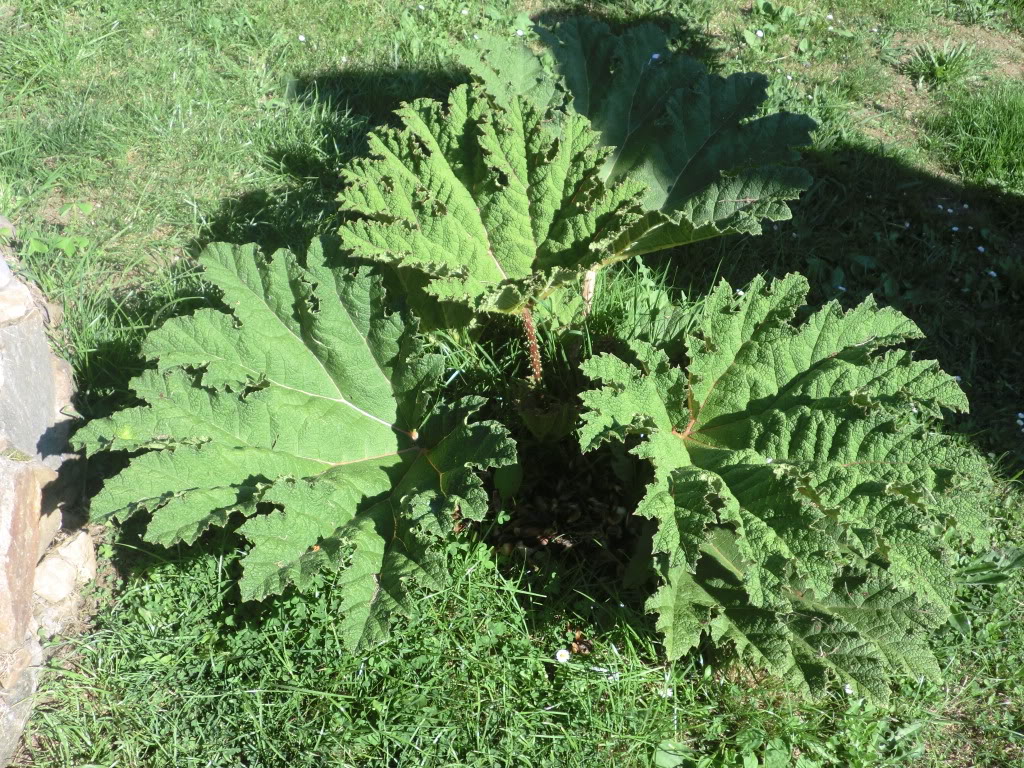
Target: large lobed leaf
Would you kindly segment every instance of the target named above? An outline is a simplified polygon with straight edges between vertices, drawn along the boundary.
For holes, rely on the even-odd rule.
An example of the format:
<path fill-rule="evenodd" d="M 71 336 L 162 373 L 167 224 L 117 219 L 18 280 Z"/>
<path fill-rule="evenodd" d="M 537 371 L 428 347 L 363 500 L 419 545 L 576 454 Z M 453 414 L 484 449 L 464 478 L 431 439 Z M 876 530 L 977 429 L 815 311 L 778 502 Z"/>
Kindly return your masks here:
<path fill-rule="evenodd" d="M 420 99 L 398 111 L 404 127 L 370 134 L 369 157 L 355 161 L 344 173 L 348 185 L 340 198 L 347 215 L 339 230 L 342 244 L 358 257 L 385 262 L 426 278 L 411 284 L 440 301 L 466 304 L 477 311 L 514 312 L 528 302 L 589 269 L 626 256 L 603 248 L 603 242 L 623 236 L 643 215 L 636 202 L 642 190 L 634 183 L 606 186 L 596 177 L 603 155 L 585 118 L 576 115 L 554 128 L 546 123 L 545 114 L 519 98 L 502 105 L 480 86 L 458 86 L 445 104 Z"/>
<path fill-rule="evenodd" d="M 830 676 L 884 697 L 887 677 L 894 669 L 934 677 L 938 668 L 926 645 L 927 630 L 948 618 L 954 590 L 947 541 L 982 539 L 985 533 L 972 484 L 982 475 L 978 459 L 931 427 L 943 408 L 966 410 L 968 403 L 956 383 L 931 361 L 915 361 L 909 351 L 887 348 L 920 335 L 915 325 L 894 310 L 877 308 L 870 299 L 846 313 L 833 302 L 795 326 L 792 321 L 807 295 L 806 280 L 795 274 L 769 284 L 759 278 L 742 293 L 722 282 L 708 298 L 700 320 L 686 338 L 687 370 L 673 366 L 664 352 L 642 343 L 634 343 L 635 362 L 603 354 L 587 361 L 584 371 L 605 386 L 586 393 L 581 442 L 586 450 L 612 439 L 638 441 L 632 452 L 653 464 L 655 476 L 637 513 L 659 521 L 654 546 L 663 587 L 649 601 L 673 658 L 695 646 L 703 636 L 726 641 L 764 666 L 814 689 Z"/>
<path fill-rule="evenodd" d="M 240 584 L 244 599 L 260 599 L 293 583 L 304 587 L 319 568 L 341 566 L 350 596 L 342 627 L 351 648 L 379 639 L 389 613 L 405 610 L 407 578 L 436 579 L 441 563 L 430 543 L 451 529 L 453 515 L 480 520 L 486 509 L 486 497 L 473 470 L 514 462 L 514 448 L 503 428 L 492 422 L 469 423 L 468 417 L 481 403 L 470 400 L 447 408 L 431 408 L 429 394 L 442 369 L 438 357 L 423 354 L 399 315 L 386 313 L 381 282 L 367 270 L 330 269 L 321 244 L 313 243 L 303 262 L 285 250 L 266 258 L 253 246 L 211 245 L 200 258 L 207 279 L 221 291 L 228 313 L 209 308 L 168 322 L 148 336 L 143 352 L 157 365 L 131 382 L 143 405 L 91 423 L 77 433 L 76 442 L 90 450 L 122 450 L 136 453 L 127 468 L 108 480 L 91 504 L 92 519 L 124 518 L 143 508 L 152 513 L 145 539 L 165 545 L 194 542 L 209 526 L 224 526 L 237 512 L 249 518 L 237 529 L 251 542 Z"/>
<path fill-rule="evenodd" d="M 767 78 L 757 73 L 738 73 L 725 78 L 708 74 L 701 62 L 671 52 L 665 32 L 654 24 L 641 24 L 616 34 L 605 23 L 585 17 L 572 17 L 549 28 L 535 28 L 546 48 L 537 53 L 515 38 L 489 37 L 459 51 L 459 58 L 475 78 L 504 101 L 520 97 L 542 110 L 587 117 L 600 135 L 600 145 L 612 148 L 602 163 L 600 178 L 606 182 L 629 180 L 643 187 L 642 205 L 648 216 L 617 245 L 639 255 L 730 233 L 761 233 L 761 221 L 790 219 L 787 203 L 810 185 L 810 174 L 795 165 L 799 157 L 793 148 L 809 145 L 815 124 L 809 117 L 785 112 L 756 117 L 767 95 Z"/>
<path fill-rule="evenodd" d="M 760 220 L 789 218 L 787 202 L 810 184 L 808 173 L 792 165 L 798 159 L 794 147 L 809 144 L 814 122 L 804 116 L 779 114 L 753 119 L 765 98 L 766 80 L 760 75 L 710 76 L 698 63 L 668 53 L 663 32 L 647 24 L 616 37 L 601 23 L 576 19 L 546 33 L 560 74 L 522 45 L 490 38 L 460 55 L 476 77 L 474 83 L 454 89 L 446 104 L 421 99 L 397 111 L 403 126 L 370 134 L 369 157 L 355 161 L 343 174 L 341 241 L 356 256 L 395 265 L 416 310 L 434 322 L 436 307 L 468 306 L 473 311 L 514 312 L 591 270 L 632 257 L 727 234 L 760 232 Z"/>

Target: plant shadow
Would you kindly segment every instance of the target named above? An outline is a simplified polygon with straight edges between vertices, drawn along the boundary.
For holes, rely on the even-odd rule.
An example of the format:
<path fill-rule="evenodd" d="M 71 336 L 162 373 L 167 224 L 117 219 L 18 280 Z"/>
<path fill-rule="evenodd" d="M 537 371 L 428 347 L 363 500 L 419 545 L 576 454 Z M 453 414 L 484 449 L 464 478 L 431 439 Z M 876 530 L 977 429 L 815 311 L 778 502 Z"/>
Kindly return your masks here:
<path fill-rule="evenodd" d="M 311 239 L 329 232 L 339 213 L 337 199 L 343 187 L 341 172 L 347 163 L 365 151 L 367 134 L 374 129 L 399 126 L 395 112 L 402 104 L 422 97 L 443 101 L 452 87 L 468 81 L 468 72 L 454 65 L 448 68 L 424 68 L 402 67 L 382 73 L 379 69 L 348 67 L 299 74 L 288 80 L 284 96 L 302 104 L 319 116 L 321 141 L 315 146 L 282 146 L 271 149 L 263 160 L 267 167 L 290 178 L 289 184 L 278 188 L 253 190 L 224 200 L 206 216 L 206 225 L 188 249 L 195 254 L 211 242 L 257 243 L 267 252 L 283 247 L 303 249 Z M 675 49 L 702 61 L 713 70 L 722 51 L 711 34 L 689 21 L 663 14 L 653 14 L 630 21 L 620 14 L 587 12 L 583 5 L 538 14 L 534 21 L 546 26 L 584 12 L 618 30 L 640 22 L 656 24 L 666 31 Z"/>
<path fill-rule="evenodd" d="M 792 204 L 793 219 L 766 226 L 762 236 L 737 236 L 696 244 L 672 256 L 685 263 L 683 291 L 699 297 L 721 278 L 739 288 L 759 273 L 776 278 L 795 271 L 804 274 L 810 282 L 809 306 L 816 307 L 833 300 L 848 308 L 871 296 L 879 305 L 895 307 L 919 326 L 925 338 L 913 344 L 918 358 L 936 358 L 944 370 L 958 377 L 971 402 L 971 413 L 951 416 L 950 424 L 984 450 L 1007 456 L 1011 473 L 1024 461 L 1021 430 L 1014 420 L 1024 406 L 1024 352 L 1016 341 L 1024 332 L 1024 198 L 996 189 L 963 184 L 916 167 L 876 146 L 854 139 L 833 142 L 832 146 L 805 151 L 803 163 L 815 177 L 811 188 Z"/>

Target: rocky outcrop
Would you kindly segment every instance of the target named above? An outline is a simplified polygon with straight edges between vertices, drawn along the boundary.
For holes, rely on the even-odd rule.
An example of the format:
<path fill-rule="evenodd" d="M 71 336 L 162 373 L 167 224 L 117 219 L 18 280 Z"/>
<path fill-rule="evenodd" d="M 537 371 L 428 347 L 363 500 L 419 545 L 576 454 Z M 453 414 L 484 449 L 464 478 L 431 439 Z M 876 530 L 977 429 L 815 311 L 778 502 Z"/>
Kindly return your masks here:
<path fill-rule="evenodd" d="M 61 632 L 76 614 L 81 603 L 80 588 L 95 575 L 96 563 L 92 541 L 84 530 L 73 534 L 61 532 L 63 513 L 73 486 L 73 456 L 65 452 L 71 421 L 72 376 L 69 365 L 52 353 L 47 337 L 46 321 L 57 314 L 48 311 L 37 291 L 12 274 L 3 251 L 4 230 L 14 231 L 7 220 L 0 216 L 0 766 L 6 766 L 16 750 L 38 686 L 45 654 L 41 641 Z"/>

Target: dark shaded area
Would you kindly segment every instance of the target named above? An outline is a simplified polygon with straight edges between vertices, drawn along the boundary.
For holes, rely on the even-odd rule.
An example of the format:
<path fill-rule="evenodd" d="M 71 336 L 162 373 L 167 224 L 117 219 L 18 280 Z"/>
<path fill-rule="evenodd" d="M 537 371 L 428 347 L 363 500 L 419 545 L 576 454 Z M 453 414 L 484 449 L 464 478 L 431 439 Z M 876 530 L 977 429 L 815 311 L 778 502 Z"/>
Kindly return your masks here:
<path fill-rule="evenodd" d="M 915 345 L 919 357 L 936 358 L 946 372 L 958 376 L 971 402 L 971 414 L 951 418 L 951 424 L 985 450 L 1010 454 L 1015 466 L 1024 460 L 1024 437 L 1016 423 L 1017 411 L 1024 411 L 1024 352 L 1017 343 L 1024 330 L 1024 199 L 995 189 L 960 184 L 916 169 L 901 159 L 859 142 L 843 140 L 804 153 L 804 163 L 815 178 L 812 188 L 792 204 L 793 220 L 771 225 L 761 237 L 735 237 L 693 245 L 675 257 L 684 262 L 687 295 L 700 295 L 721 277 L 739 287 L 758 273 L 777 277 L 796 270 L 810 279 L 812 307 L 834 299 L 849 308 L 871 295 L 881 305 L 894 306 L 918 324 L 926 337 Z"/>
<path fill-rule="evenodd" d="M 282 247 L 301 249 L 314 237 L 330 232 L 338 212 L 337 198 L 343 187 L 341 172 L 345 165 L 366 150 L 366 134 L 377 127 L 400 125 L 394 113 L 403 103 L 424 97 L 443 101 L 452 88 L 469 80 L 466 72 L 456 67 L 448 69 L 419 69 L 404 67 L 386 72 L 350 67 L 298 74 L 287 83 L 285 95 L 325 114 L 320 127 L 322 139 L 317 146 L 283 146 L 270 151 L 265 162 L 276 170 L 292 177 L 294 183 L 284 188 L 252 191 L 226 200 L 209 217 L 209 221 L 190 249 L 197 252 L 210 242 L 257 243 L 269 251 Z M 656 23 L 668 32 L 676 50 L 700 59 L 713 71 L 721 50 L 712 36 L 699 26 L 664 14 L 652 14 L 640 19 L 613 12 L 596 14 L 582 4 L 575 8 L 538 14 L 535 21 L 548 26 L 575 14 L 587 14 L 618 30 L 643 22 Z"/>

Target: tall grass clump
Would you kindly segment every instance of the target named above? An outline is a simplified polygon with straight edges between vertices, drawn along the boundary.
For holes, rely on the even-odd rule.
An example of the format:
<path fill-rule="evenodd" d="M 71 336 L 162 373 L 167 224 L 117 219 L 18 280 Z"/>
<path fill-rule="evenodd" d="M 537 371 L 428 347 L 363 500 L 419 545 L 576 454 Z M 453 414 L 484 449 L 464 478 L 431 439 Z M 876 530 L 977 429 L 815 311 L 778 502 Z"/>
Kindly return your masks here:
<path fill-rule="evenodd" d="M 1024 192 L 1024 83 L 1005 81 L 977 91 L 962 91 L 945 99 L 941 109 L 930 118 L 927 123 L 932 149 L 938 151 L 952 171 L 975 183 L 995 185 L 1011 191 Z"/>

